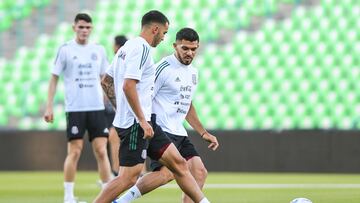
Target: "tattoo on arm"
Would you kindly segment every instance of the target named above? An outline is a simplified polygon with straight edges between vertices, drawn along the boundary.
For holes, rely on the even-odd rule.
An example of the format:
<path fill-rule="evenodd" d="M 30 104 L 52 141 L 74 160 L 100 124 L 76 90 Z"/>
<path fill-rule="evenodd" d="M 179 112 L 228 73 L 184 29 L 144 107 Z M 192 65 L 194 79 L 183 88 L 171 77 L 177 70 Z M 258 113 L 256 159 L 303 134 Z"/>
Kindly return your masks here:
<path fill-rule="evenodd" d="M 114 82 L 112 77 L 106 74 L 103 78 L 101 82 L 102 87 L 106 95 L 110 101 L 111 103 L 114 107 L 116 110 L 116 98 L 115 93 Z"/>

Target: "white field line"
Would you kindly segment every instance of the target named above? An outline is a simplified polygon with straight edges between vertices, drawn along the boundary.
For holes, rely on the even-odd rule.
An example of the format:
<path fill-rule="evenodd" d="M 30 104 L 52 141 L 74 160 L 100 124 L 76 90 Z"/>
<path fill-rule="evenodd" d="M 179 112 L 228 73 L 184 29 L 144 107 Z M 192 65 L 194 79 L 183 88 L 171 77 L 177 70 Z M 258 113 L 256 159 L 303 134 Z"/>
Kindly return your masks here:
<path fill-rule="evenodd" d="M 205 189 L 360 189 L 360 184 L 356 184 L 338 183 L 339 184 L 331 183 L 322 183 L 300 184 L 232 184 L 221 183 L 217 184 L 205 184 Z M 35 188 L 31 185 L 23 185 L 20 189 L 25 189 L 30 188 L 33 190 L 56 189 L 60 188 L 58 185 L 50 186 L 40 185 L 35 187 Z M 78 185 L 79 188 L 84 189 L 95 189 L 100 187 L 98 183 L 91 184 L 82 184 Z M 160 189 L 179 189 L 178 185 L 171 183 L 160 187 Z M 0 191 L 4 188 L 10 189 L 0 184 Z"/>
<path fill-rule="evenodd" d="M 313 183 L 315 184 L 205 184 L 204 188 L 208 188 L 231 189 L 277 189 L 275 188 L 282 189 L 292 188 L 317 189 L 337 189 L 346 188 L 350 189 L 353 188 L 357 189 L 360 188 L 360 184 L 330 184 L 332 183 L 327 184 L 323 183 L 319 184 Z M 166 188 L 170 189 L 179 187 L 175 184 L 167 184 L 167 185 L 160 187 L 165 189 Z"/>

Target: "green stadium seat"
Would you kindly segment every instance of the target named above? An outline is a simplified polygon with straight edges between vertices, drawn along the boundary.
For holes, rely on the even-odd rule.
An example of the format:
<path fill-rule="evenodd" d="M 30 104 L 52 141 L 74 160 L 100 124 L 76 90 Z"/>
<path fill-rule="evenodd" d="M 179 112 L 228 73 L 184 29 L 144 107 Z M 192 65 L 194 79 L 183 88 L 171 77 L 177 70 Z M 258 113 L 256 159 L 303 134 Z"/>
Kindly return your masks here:
<path fill-rule="evenodd" d="M 233 129 L 237 128 L 254 129 L 333 128 L 348 129 L 356 125 L 354 120 L 359 116 L 359 112 L 352 110 L 360 101 L 359 85 L 358 80 L 360 73 L 358 69 L 360 49 L 360 40 L 356 32 L 360 25 L 358 18 L 360 9 L 356 0 L 347 0 L 343 1 L 325 0 L 312 7 L 296 7 L 291 16 L 283 21 L 276 21 L 270 18 L 266 19 L 258 31 L 250 32 L 241 29 L 248 27 L 254 16 L 270 16 L 276 12 L 280 3 L 298 3 L 298 0 L 284 0 L 280 1 L 268 0 L 241 1 L 231 0 L 222 1 L 190 0 L 173 2 L 169 0 L 153 1 L 108 0 L 99 2 L 93 16 L 96 27 L 93 31 L 93 39 L 107 46 L 110 58 L 113 35 L 121 33 L 132 36 L 139 32 L 139 24 L 123 23 L 113 26 L 117 22 L 131 22 L 141 17 L 142 13 L 153 8 L 164 11 L 171 21 L 169 34 L 155 52 L 156 60 L 174 51 L 170 45 L 174 40 L 174 34 L 180 27 L 189 26 L 196 28 L 201 37 L 201 48 L 193 66 L 199 68 L 200 81 L 195 101 L 200 117 L 204 122 L 205 127 L 212 129 Z M 52 36 L 40 36 L 33 50 L 21 48 L 17 52 L 14 60 L 1 66 L 5 70 L 0 73 L 0 98 L 10 90 L 18 93 L 18 98 L 10 97 L 4 100 L 4 112 L 11 117 L 29 117 L 20 122 L 24 128 L 55 129 L 65 128 L 65 118 L 62 105 L 64 100 L 62 81 L 60 82 L 55 100 L 57 107 L 57 120 L 53 125 L 44 124 L 40 118 L 40 111 L 46 99 L 47 85 L 54 57 L 60 44 L 73 38 L 73 32 L 69 23 L 60 24 Z M 221 44 L 218 40 L 221 34 L 228 32 L 237 32 L 229 43 Z M 25 2 L 31 10 L 50 0 L 34 0 Z M 21 87 L 13 85 L 7 86 L 8 81 L 26 81 Z M 12 23 L 12 19 L 0 23 L 0 28 Z M 23 95 L 22 89 L 26 89 L 26 85 L 32 90 Z M 1 11 L 4 6 L 0 1 L 0 18 L 3 19 Z M 331 111 L 334 106 L 339 107 L 336 114 Z M 10 108 L 16 104 L 18 108 Z"/>

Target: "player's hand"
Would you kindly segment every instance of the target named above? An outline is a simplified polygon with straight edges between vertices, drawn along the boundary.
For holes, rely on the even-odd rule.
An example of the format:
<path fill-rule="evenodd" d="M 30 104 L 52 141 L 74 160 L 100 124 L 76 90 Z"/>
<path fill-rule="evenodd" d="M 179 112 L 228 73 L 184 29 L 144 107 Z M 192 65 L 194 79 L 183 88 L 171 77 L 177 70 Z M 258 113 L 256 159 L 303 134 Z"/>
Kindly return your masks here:
<path fill-rule="evenodd" d="M 153 137 L 154 136 L 154 132 L 152 126 L 145 120 L 141 121 L 139 123 L 142 128 L 144 132 L 144 134 L 143 138 L 145 139 L 149 139 Z"/>
<path fill-rule="evenodd" d="M 207 132 L 203 134 L 202 138 L 210 143 L 208 147 L 208 148 L 213 150 L 214 152 L 219 146 L 219 142 L 218 144 L 217 138 L 208 132 Z"/>
<path fill-rule="evenodd" d="M 52 123 L 54 118 L 53 111 L 54 110 L 50 107 L 48 107 L 45 112 L 44 115 L 44 120 L 49 123 Z"/>

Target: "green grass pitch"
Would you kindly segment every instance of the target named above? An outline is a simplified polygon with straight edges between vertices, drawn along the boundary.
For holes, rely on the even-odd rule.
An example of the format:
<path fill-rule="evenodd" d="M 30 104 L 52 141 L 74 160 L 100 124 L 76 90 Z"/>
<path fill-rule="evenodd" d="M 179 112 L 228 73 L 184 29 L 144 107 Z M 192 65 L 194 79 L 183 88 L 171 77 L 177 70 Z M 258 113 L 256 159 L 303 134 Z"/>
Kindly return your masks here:
<path fill-rule="evenodd" d="M 313 201 L 313 203 L 360 203 L 360 174 L 308 174 L 286 173 L 210 173 L 204 190 L 207 197 L 213 203 L 288 203 L 293 199 L 297 197 L 305 197 Z M 0 172 L 0 203 L 58 203 L 62 202 L 63 193 L 62 186 L 62 172 Z M 96 172 L 79 172 L 76 177 L 75 194 L 81 201 L 91 202 L 100 190 L 97 184 L 98 177 Z M 160 188 L 134 202 L 139 203 L 173 203 L 180 202 L 181 191 L 173 182 L 164 187 Z"/>

